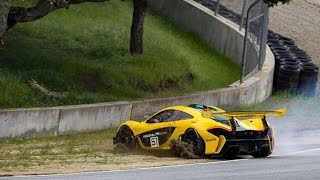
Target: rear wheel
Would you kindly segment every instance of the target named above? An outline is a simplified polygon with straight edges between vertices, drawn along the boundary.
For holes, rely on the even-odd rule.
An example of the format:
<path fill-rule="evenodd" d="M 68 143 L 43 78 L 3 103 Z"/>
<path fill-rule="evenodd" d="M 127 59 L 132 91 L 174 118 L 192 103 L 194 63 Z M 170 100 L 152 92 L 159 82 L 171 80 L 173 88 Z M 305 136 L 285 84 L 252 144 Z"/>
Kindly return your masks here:
<path fill-rule="evenodd" d="M 272 127 L 269 127 L 267 134 L 268 140 L 269 138 L 269 143 L 267 143 L 261 146 L 260 150 L 257 151 L 251 154 L 254 158 L 264 158 L 270 155 L 272 152 L 274 148 L 274 142 L 273 131 Z"/>
<path fill-rule="evenodd" d="M 134 139 L 134 135 L 130 128 L 127 126 L 122 126 L 117 133 L 115 139 L 115 144 L 119 144 L 118 143 L 125 145 L 127 148 L 132 149 L 136 147 L 136 143 Z"/>
<path fill-rule="evenodd" d="M 196 156 L 199 157 L 203 157 L 205 154 L 205 145 L 203 140 L 199 134 L 194 130 L 192 129 L 190 129 L 186 131 L 182 140 L 188 144 L 190 145 L 192 153 Z"/>
<path fill-rule="evenodd" d="M 251 154 L 254 158 L 264 158 L 270 155 L 271 154 L 270 147 L 269 145 L 263 145 L 260 150 L 257 151 Z"/>

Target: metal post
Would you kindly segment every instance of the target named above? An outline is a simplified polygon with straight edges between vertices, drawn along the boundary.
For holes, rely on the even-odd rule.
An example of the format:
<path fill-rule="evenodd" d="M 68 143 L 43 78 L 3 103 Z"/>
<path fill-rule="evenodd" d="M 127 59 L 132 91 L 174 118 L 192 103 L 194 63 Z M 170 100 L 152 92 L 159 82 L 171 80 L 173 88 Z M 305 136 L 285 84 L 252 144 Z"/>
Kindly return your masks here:
<path fill-rule="evenodd" d="M 246 6 L 247 0 L 244 0 L 243 3 L 242 14 L 241 21 L 239 27 L 239 31 L 242 31 L 244 20 Z"/>
<path fill-rule="evenodd" d="M 260 45 L 261 45 L 262 39 L 263 33 L 262 35 L 263 31 L 263 21 L 265 17 L 265 10 L 264 6 L 265 8 L 264 4 L 266 3 L 262 2 L 261 1 L 260 14 L 264 15 L 263 16 L 263 18 L 262 23 L 260 20 L 259 30 L 257 38 L 257 44 Z"/>
<path fill-rule="evenodd" d="M 217 0 L 217 3 L 214 15 L 216 16 L 219 10 L 220 4 L 220 0 Z"/>
<path fill-rule="evenodd" d="M 256 0 L 248 9 L 247 13 L 247 17 L 246 21 L 247 25 L 245 33 L 244 42 L 243 52 L 242 59 L 242 63 L 241 68 L 240 83 L 243 83 L 245 71 L 245 66 L 247 54 L 247 42 L 249 30 L 250 20 L 250 13 L 252 8 L 257 4 L 258 4 L 260 0 Z"/>
<path fill-rule="evenodd" d="M 268 5 L 264 3 L 264 15 L 262 27 L 261 36 L 260 52 L 258 68 L 260 70 L 262 69 L 262 65 L 263 65 L 266 53 L 267 42 L 268 32 L 268 27 L 269 9 Z"/>

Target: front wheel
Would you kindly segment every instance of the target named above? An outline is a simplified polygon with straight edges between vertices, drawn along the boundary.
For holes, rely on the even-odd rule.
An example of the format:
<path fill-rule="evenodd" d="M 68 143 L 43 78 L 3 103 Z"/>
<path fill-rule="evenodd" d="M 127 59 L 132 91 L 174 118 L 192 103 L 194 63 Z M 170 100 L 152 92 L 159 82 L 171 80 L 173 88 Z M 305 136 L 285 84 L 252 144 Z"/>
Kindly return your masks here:
<path fill-rule="evenodd" d="M 127 148 L 132 149 L 136 147 L 136 144 L 134 139 L 134 135 L 130 128 L 127 126 L 123 126 L 121 127 L 120 127 L 119 131 L 118 131 L 114 140 L 114 144 L 118 144 L 119 143 L 125 145 Z"/>

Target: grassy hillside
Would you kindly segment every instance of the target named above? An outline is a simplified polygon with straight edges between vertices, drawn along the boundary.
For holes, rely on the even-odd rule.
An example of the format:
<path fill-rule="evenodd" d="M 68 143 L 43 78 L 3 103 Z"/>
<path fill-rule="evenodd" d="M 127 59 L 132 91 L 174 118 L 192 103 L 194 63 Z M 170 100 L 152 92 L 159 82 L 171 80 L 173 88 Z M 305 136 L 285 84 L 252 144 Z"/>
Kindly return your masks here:
<path fill-rule="evenodd" d="M 0 108 L 5 108 L 60 105 L 114 101 L 178 95 L 183 93 L 224 87 L 238 79 L 240 71 L 238 66 L 223 56 L 214 51 L 192 34 L 177 28 L 162 18 L 151 13 L 147 14 L 145 22 L 144 47 L 146 52 L 140 56 L 132 56 L 129 52 L 129 45 L 132 5 L 130 1 L 125 2 L 118 0 L 102 3 L 90 3 L 72 6 L 68 10 L 64 9 L 56 11 L 37 21 L 29 23 L 21 23 L 8 32 L 6 39 L 7 44 L 5 49 L 0 50 Z M 31 89 L 25 81 L 33 79 L 43 86 L 62 95 L 58 98 L 49 97 Z M 15 1 L 27 6 L 36 1 L 20 1 Z"/>

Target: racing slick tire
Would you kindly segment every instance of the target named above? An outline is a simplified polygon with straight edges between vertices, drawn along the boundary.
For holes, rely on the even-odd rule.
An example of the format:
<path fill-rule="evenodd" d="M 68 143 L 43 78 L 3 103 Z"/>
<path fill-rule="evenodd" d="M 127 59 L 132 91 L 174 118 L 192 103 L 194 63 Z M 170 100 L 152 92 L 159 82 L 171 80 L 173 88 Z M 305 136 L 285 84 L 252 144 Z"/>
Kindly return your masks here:
<path fill-rule="evenodd" d="M 205 145 L 204 141 L 201 137 L 196 131 L 192 129 L 188 129 L 185 133 L 182 139 L 182 140 L 190 145 L 191 145 L 191 149 L 193 154 L 198 157 L 203 157 L 205 154 Z"/>
<path fill-rule="evenodd" d="M 132 149 L 136 148 L 137 143 L 136 143 L 133 132 L 132 131 L 128 126 L 121 126 L 114 139 L 114 144 L 118 144 L 119 143 L 125 145 L 128 149 Z"/>
<path fill-rule="evenodd" d="M 257 151 L 251 154 L 251 156 L 253 156 L 255 158 L 264 158 L 270 155 L 271 154 L 270 147 L 270 146 L 266 144 L 267 145 L 263 145 L 260 150 Z"/>

